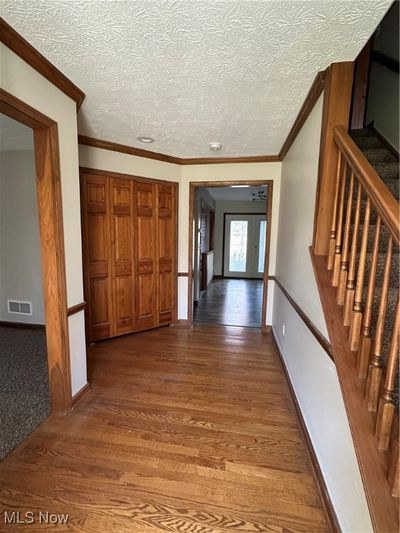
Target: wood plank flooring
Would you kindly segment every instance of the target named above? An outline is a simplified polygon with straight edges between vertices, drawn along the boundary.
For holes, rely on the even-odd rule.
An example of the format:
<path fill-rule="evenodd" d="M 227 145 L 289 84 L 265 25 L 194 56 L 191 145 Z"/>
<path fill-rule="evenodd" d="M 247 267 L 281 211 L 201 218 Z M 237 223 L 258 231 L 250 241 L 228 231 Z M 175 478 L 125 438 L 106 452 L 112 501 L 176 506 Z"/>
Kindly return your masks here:
<path fill-rule="evenodd" d="M 53 531 L 108 532 L 181 532 L 200 533 L 245 532 L 316 532 L 329 531 L 319 494 L 311 469 L 281 366 L 270 336 L 245 328 L 196 326 L 192 329 L 168 327 L 99 343 L 89 349 L 89 376 L 93 390 L 68 417 L 50 417 L 31 437 L 26 444 L 9 455 L 0 465 L 0 531 L 46 531 L 51 528 L 37 523 L 19 527 L 4 524 L 4 511 L 37 512 L 68 513 L 68 525 L 51 526 Z"/>
<path fill-rule="evenodd" d="M 196 324 L 205 324 L 253 327 L 260 327 L 261 323 L 261 315 L 263 284 L 263 280 L 245 279 L 231 279 L 225 278 L 213 280 L 205 291 L 203 291 L 195 308 L 193 317 Z"/>

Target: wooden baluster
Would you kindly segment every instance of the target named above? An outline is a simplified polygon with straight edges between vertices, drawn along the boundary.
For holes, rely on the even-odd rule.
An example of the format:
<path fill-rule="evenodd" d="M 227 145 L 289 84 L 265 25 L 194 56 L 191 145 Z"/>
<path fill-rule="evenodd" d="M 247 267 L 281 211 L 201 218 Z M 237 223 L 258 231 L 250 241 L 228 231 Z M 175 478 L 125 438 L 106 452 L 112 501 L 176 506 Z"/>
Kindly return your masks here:
<path fill-rule="evenodd" d="M 343 226 L 343 215 L 346 183 L 347 165 L 345 161 L 344 163 L 340 189 L 340 193 L 338 210 L 336 228 L 335 252 L 333 268 L 332 285 L 335 287 L 337 287 L 339 279 L 340 266 L 341 260 L 342 238 Z"/>
<path fill-rule="evenodd" d="M 351 322 L 351 318 L 353 307 L 355 288 L 355 275 L 357 255 L 357 247 L 360 217 L 360 213 L 362 190 L 360 182 L 358 186 L 357 198 L 354 219 L 354 227 L 353 231 L 350 258 L 349 269 L 347 277 L 345 301 L 343 319 L 345 326 L 349 326 Z"/>
<path fill-rule="evenodd" d="M 359 261 L 358 266 L 357 278 L 354 298 L 353 311 L 350 327 L 350 334 L 349 338 L 350 344 L 350 349 L 353 351 L 358 350 L 360 341 L 360 335 L 362 319 L 362 297 L 364 285 L 365 271 L 367 251 L 369 231 L 370 215 L 371 206 L 370 199 L 367 197 L 364 219 Z"/>
<path fill-rule="evenodd" d="M 333 269 L 335 253 L 336 233 L 336 227 L 339 196 L 339 192 L 340 186 L 342 179 L 343 167 L 345 167 L 345 162 L 342 161 L 342 155 L 339 149 L 338 151 L 338 157 L 336 178 L 335 191 L 335 195 L 333 209 L 330 238 L 328 257 L 327 270 L 332 270 Z"/>
<path fill-rule="evenodd" d="M 372 309 L 376 280 L 377 264 L 379 247 L 381 224 L 380 216 L 378 214 L 376 224 L 376 228 L 373 248 L 371 262 L 371 266 L 368 285 L 365 307 L 363 315 L 363 321 L 361 335 L 361 343 L 358 355 L 357 367 L 358 369 L 358 377 L 364 379 L 367 377 L 368 368 L 371 350 L 371 327 Z"/>
<path fill-rule="evenodd" d="M 390 460 L 389 467 L 388 479 L 390 484 L 393 498 L 399 498 L 399 437 L 398 437 L 391 441 L 391 456 Z"/>
<path fill-rule="evenodd" d="M 348 255 L 350 236 L 350 232 L 352 208 L 353 195 L 354 183 L 354 176 L 353 172 L 351 172 L 349 188 L 349 192 L 347 201 L 345 225 L 341 259 L 339 279 L 337 295 L 337 301 L 338 305 L 343 305 L 344 301 L 347 278 L 348 270 Z"/>
<path fill-rule="evenodd" d="M 385 381 L 383 391 L 379 403 L 376 428 L 376 436 L 378 440 L 378 449 L 383 450 L 387 450 L 389 445 L 395 408 L 393 401 L 394 397 L 394 390 L 396 374 L 398 369 L 399 345 L 400 311 L 400 303 L 398 299 L 396 313 L 392 335 L 386 370 Z"/>
<path fill-rule="evenodd" d="M 374 342 L 373 355 L 369 367 L 366 386 L 366 395 L 368 411 L 376 411 L 377 407 L 380 388 L 382 375 L 382 349 L 383 337 L 388 301 L 388 296 L 392 255 L 392 236 L 389 236 L 388 247 L 384 271 L 383 284 L 382 284 L 377 323 Z"/>

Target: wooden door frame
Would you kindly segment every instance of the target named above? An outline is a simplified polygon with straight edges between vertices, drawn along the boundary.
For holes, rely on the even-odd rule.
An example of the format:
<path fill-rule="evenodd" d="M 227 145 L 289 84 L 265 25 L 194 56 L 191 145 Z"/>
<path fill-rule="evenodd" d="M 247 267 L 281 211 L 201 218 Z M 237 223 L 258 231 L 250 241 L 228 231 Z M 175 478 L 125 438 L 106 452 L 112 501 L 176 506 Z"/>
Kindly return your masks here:
<path fill-rule="evenodd" d="M 263 280 L 262 315 L 260 329 L 265 332 L 267 328 L 265 324 L 266 320 L 269 273 L 270 241 L 271 234 L 272 218 L 273 180 L 268 180 L 249 180 L 217 181 L 189 182 L 189 238 L 188 261 L 188 321 L 189 326 L 193 324 L 193 297 L 192 293 L 193 289 L 193 244 L 194 246 L 193 238 L 194 218 L 195 214 L 194 209 L 195 194 L 196 188 L 202 188 L 229 187 L 233 185 L 267 186 L 266 218 L 269 223 L 267 223 L 265 258 L 265 266 Z"/>
<path fill-rule="evenodd" d="M 33 129 L 36 173 L 37 200 L 38 206 L 44 306 L 45 308 L 46 336 L 51 413 L 67 413 L 71 408 L 71 377 L 68 327 L 65 261 L 61 184 L 59 156 L 58 126 L 56 122 L 4 90 L 0 89 L 0 112 Z"/>

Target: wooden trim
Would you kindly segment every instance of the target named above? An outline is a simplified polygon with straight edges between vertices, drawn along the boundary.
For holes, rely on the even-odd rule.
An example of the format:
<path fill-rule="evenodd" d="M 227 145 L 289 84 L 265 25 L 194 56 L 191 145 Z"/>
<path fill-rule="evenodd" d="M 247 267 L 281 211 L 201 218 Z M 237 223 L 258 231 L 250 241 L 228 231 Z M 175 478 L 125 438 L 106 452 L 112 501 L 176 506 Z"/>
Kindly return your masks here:
<path fill-rule="evenodd" d="M 375 209 L 389 229 L 395 241 L 399 244 L 399 240 L 398 224 L 399 203 L 390 191 L 361 151 L 347 132 L 343 126 L 336 126 L 333 131 L 335 140 L 346 160 L 371 201 Z"/>
<path fill-rule="evenodd" d="M 81 105 L 85 97 L 85 93 L 70 80 L 27 41 L 1 17 L 0 20 L 0 38 L 2 43 L 16 54 L 40 74 L 59 89 L 65 94 L 76 102 L 78 110 Z"/>
<path fill-rule="evenodd" d="M 273 182 L 272 180 L 268 186 L 267 193 L 266 220 L 267 222 L 266 226 L 267 228 L 265 253 L 264 262 L 263 290 L 262 300 L 261 317 L 261 325 L 262 331 L 266 324 L 267 310 L 268 294 L 269 268 L 270 251 L 272 211 L 273 187 Z"/>
<path fill-rule="evenodd" d="M 302 320 L 307 327 L 318 342 L 331 359 L 333 360 L 332 350 L 330 342 L 326 339 L 302 309 L 288 292 L 279 279 L 275 276 L 271 276 L 270 279 L 273 279 Z"/>
<path fill-rule="evenodd" d="M 258 156 L 248 156 L 226 157 L 211 157 L 189 158 L 184 158 L 180 159 L 180 165 L 192 165 L 215 164 L 225 164 L 256 163 L 277 162 L 281 161 L 280 155 L 262 155 Z"/>
<path fill-rule="evenodd" d="M 178 181 L 163 180 L 154 178 L 150 178 L 142 176 L 135 175 L 122 173 L 100 169 L 89 168 L 80 166 L 79 168 L 80 174 L 89 174 L 98 175 L 115 178 L 126 179 L 150 183 L 163 184 L 168 183 L 172 184 L 179 185 Z"/>
<path fill-rule="evenodd" d="M 34 139 L 40 238 L 42 265 L 42 272 L 46 325 L 46 336 L 50 390 L 52 412 L 67 412 L 71 405 L 71 385 L 69 339 L 68 330 L 65 261 L 61 185 L 59 157 L 58 128 L 55 122 L 4 90 L 0 90 L 0 112 L 34 129 Z"/>
<path fill-rule="evenodd" d="M 68 317 L 78 313 L 86 308 L 86 304 L 87 305 L 85 301 L 82 302 L 73 306 L 69 308 L 67 308 L 67 315 Z"/>
<path fill-rule="evenodd" d="M 185 272 L 178 272 L 177 275 L 179 277 L 188 277 L 189 275 L 189 273 Z"/>
<path fill-rule="evenodd" d="M 46 328 L 45 324 L 29 323 L 6 321 L 1 320 L 0 322 L 0 326 L 3 327 L 7 327 L 21 329 L 28 329 L 43 330 Z"/>
<path fill-rule="evenodd" d="M 354 78 L 352 94 L 352 99 L 350 117 L 350 129 L 357 129 L 364 128 L 367 104 L 367 100 L 371 62 L 371 54 L 374 40 L 374 36 L 372 36 L 365 45 L 354 62 Z"/>
<path fill-rule="evenodd" d="M 80 144 L 102 149 L 126 154 L 171 163 L 180 165 L 181 159 L 168 155 L 138 148 L 113 142 L 82 135 L 78 135 L 78 143 Z"/>
<path fill-rule="evenodd" d="M 372 51 L 372 61 L 373 61 L 389 69 L 398 74 L 399 72 L 399 60 L 391 57 L 388 55 L 377 50 Z"/>
<path fill-rule="evenodd" d="M 272 327 L 273 326 L 264 324 L 262 325 L 261 326 L 261 333 L 264 335 L 271 334 L 272 332 Z"/>
<path fill-rule="evenodd" d="M 333 208 L 333 199 L 335 195 L 338 150 L 333 138 L 333 128 L 338 125 L 348 128 L 352 93 L 353 71 L 353 62 L 332 63 L 327 70 L 324 80 L 324 92 L 319 159 L 313 235 L 313 249 L 317 255 L 327 255 L 328 251 Z"/>
<path fill-rule="evenodd" d="M 71 408 L 74 409 L 80 401 L 86 397 L 91 391 L 90 383 L 86 383 L 72 398 L 71 404 Z"/>
<path fill-rule="evenodd" d="M 281 161 L 283 160 L 303 126 L 324 89 L 325 71 L 319 71 L 317 74 L 300 110 L 292 127 L 279 153 L 279 157 Z"/>
<path fill-rule="evenodd" d="M 233 180 L 235 181 L 189 182 L 189 238 L 188 261 L 189 276 L 188 277 L 188 318 L 189 324 L 193 324 L 193 237 L 194 209 L 195 189 L 199 188 L 228 187 L 234 185 L 265 185 L 268 189 L 266 207 L 266 217 L 267 221 L 272 221 L 273 180 Z M 260 327 L 265 322 L 267 301 L 268 281 L 270 278 L 268 274 L 269 264 L 270 232 L 272 223 L 267 223 L 267 226 L 266 258 L 268 258 L 268 263 L 266 262 L 264 270 L 263 287 L 262 314 L 262 321 Z"/>
<path fill-rule="evenodd" d="M 280 162 L 281 160 L 279 155 L 251 156 L 225 157 L 184 158 L 177 157 L 130 146 L 82 135 L 78 135 L 78 144 L 90 146 L 97 148 L 123 153 L 130 155 L 152 159 L 179 165 L 221 164 L 253 163 Z"/>
<path fill-rule="evenodd" d="M 355 368 L 355 356 L 350 349 L 348 337 L 348 329 L 343 324 L 342 314 L 336 302 L 336 292 L 330 283 L 329 273 L 326 268 L 326 257 L 317 255 L 310 250 L 312 262 L 329 335 L 332 340 L 332 350 L 345 405 L 360 471 L 363 482 L 374 531 L 379 532 L 398 531 L 398 501 L 392 497 L 390 484 L 385 473 L 388 472 L 389 452 L 378 451 L 375 436 L 375 421 L 376 415 L 366 410 L 364 398 L 364 390 L 365 380 L 359 379 Z"/>
<path fill-rule="evenodd" d="M 273 330 L 272 331 L 272 338 L 279 357 L 280 361 L 288 386 L 291 398 L 297 415 L 298 425 L 304 441 L 316 484 L 317 484 L 324 509 L 327 521 L 332 531 L 336 533 L 340 533 L 341 529 L 324 477 L 309 433 L 291 379 L 281 350 Z"/>

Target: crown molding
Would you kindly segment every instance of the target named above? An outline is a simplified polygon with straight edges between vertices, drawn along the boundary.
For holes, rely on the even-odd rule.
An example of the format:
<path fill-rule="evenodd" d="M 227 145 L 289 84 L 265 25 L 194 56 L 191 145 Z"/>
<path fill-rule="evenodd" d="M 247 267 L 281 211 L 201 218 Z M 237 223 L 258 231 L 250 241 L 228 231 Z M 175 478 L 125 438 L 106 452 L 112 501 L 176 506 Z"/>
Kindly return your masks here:
<path fill-rule="evenodd" d="M 68 78 L 40 53 L 13 28 L 2 18 L 0 18 L 0 41 L 49 81 L 76 102 L 78 110 L 85 97 L 85 93 Z"/>
<path fill-rule="evenodd" d="M 103 140 L 82 135 L 78 135 L 78 144 L 85 145 L 103 149 L 127 154 L 171 163 L 181 165 L 181 159 L 173 156 L 137 148 L 130 146 L 108 141 Z"/>
<path fill-rule="evenodd" d="M 193 165 L 210 164 L 251 163 L 279 162 L 282 161 L 281 160 L 279 155 L 262 155 L 260 156 L 249 156 L 227 157 L 214 157 L 192 158 L 185 158 L 181 159 L 181 165 Z"/>
<path fill-rule="evenodd" d="M 281 161 L 278 155 L 232 157 L 215 157 L 193 158 L 181 158 L 137 148 L 130 146 L 94 138 L 82 135 L 78 135 L 78 142 L 79 144 L 122 153 L 171 163 L 179 165 L 219 164 L 234 163 L 250 163 L 273 162 Z"/>
<path fill-rule="evenodd" d="M 279 153 L 280 160 L 283 161 L 286 155 L 315 105 L 318 99 L 323 92 L 325 79 L 325 71 L 319 71 L 317 74 L 300 110 L 292 127 Z"/>

